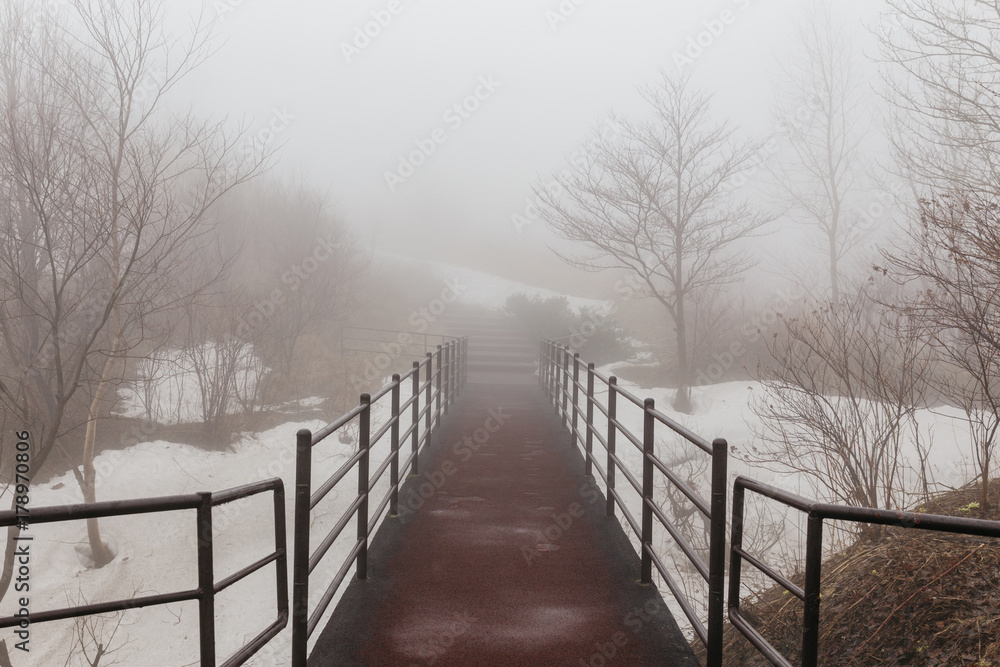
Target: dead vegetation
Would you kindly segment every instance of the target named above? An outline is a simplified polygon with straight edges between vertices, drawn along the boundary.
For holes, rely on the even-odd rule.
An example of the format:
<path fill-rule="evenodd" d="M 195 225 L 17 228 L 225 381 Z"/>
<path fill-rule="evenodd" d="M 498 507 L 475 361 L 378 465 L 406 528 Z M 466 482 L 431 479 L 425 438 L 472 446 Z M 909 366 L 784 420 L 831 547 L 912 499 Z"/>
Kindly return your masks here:
<path fill-rule="evenodd" d="M 994 539 L 890 528 L 878 543 L 860 541 L 824 562 L 821 607 L 820 664 L 861 667 L 893 665 L 932 666 L 947 665 L 986 667 L 1000 664 L 1000 544 Z M 802 602 L 777 586 L 741 603 L 741 612 L 794 664 L 798 664 L 801 641 Z M 1000 510 L 984 511 L 980 508 L 978 483 L 934 498 L 914 510 L 934 514 L 1000 520 Z M 769 664 L 734 627 L 726 627 L 726 665 L 752 666 Z M 991 508 L 997 508 L 1000 495 L 993 484 Z"/>

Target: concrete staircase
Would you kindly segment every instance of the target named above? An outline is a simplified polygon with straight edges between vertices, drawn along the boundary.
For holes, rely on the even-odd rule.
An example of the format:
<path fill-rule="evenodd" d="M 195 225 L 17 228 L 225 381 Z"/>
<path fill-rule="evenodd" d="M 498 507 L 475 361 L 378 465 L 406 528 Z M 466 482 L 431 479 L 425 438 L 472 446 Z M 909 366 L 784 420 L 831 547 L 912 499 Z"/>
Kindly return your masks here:
<path fill-rule="evenodd" d="M 520 327 L 514 318 L 486 309 L 465 308 L 451 310 L 441 320 L 450 335 L 469 337 L 468 378 L 469 383 L 500 385 L 521 384 L 532 384 L 537 382 L 536 373 L 540 342 L 532 339 Z"/>

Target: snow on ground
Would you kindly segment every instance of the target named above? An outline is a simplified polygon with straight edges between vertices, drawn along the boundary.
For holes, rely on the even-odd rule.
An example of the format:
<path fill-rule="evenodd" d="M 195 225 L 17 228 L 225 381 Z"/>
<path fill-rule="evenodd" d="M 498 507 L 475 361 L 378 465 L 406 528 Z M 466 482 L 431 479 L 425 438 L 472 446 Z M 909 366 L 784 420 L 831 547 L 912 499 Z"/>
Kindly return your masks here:
<path fill-rule="evenodd" d="M 195 512 L 188 511 L 101 520 L 102 531 L 119 555 L 112 564 L 99 570 L 88 569 L 85 523 L 71 522 L 32 527 L 32 609 L 38 611 L 71 604 L 174 591 L 196 587 Z M 319 428 L 322 421 L 292 422 L 241 439 L 230 452 L 208 452 L 189 446 L 160 441 L 144 442 L 124 450 L 107 450 L 95 459 L 100 501 L 220 490 L 275 476 L 283 478 L 286 491 L 286 520 L 291 540 L 294 479 L 294 433 L 300 428 Z M 197 663 L 197 603 L 184 603 L 127 612 L 110 645 L 121 665 L 184 665 Z M 622 379 L 619 385 L 642 398 L 653 397 L 659 410 L 707 439 L 724 436 L 739 454 L 752 444 L 754 416 L 747 406 L 750 393 L 761 391 L 759 383 L 742 381 L 695 388 L 695 414 L 685 415 L 671 411 L 672 389 L 643 390 Z M 273 544 L 270 497 L 260 496 L 215 510 L 216 581 L 270 552 Z M 269 567 L 219 596 L 217 603 L 217 633 L 220 662 L 267 625 L 274 617 L 274 568 Z M 967 428 L 960 412 L 938 409 L 918 413 L 921 426 L 935 434 L 929 466 L 936 482 L 957 487 L 973 476 Z M 33 626 L 31 659 L 27 661 L 14 650 L 14 665 L 63 665 L 73 644 L 74 622 L 59 622 Z M 663 458 L 698 472 L 697 488 L 707 497 L 707 456 L 658 427 L 657 448 Z M 313 548 L 353 501 L 356 476 L 350 474 L 313 513 Z M 730 458 L 730 478 L 743 474 L 810 497 L 823 497 L 811 480 L 750 465 L 735 456 Z M 315 448 L 314 485 L 325 479 L 355 453 L 356 441 L 343 443 L 335 435 Z M 797 548 L 801 517 L 770 504 L 748 517 L 748 525 L 758 521 L 771 532 L 783 528 L 791 552 Z M 80 502 L 78 484 L 69 473 L 32 489 L 32 507 Z M 314 576 L 311 593 L 313 607 L 352 546 L 353 524 L 349 526 Z M 681 569 L 680 581 L 696 601 L 705 597 L 704 587 L 695 571 L 684 567 L 664 530 L 655 535 L 662 552 Z M 286 629 L 250 664 L 268 667 L 287 664 L 290 631 Z M 635 433 L 641 433 L 642 411 L 619 397 L 619 419 Z M 641 479 L 641 453 L 620 435 L 617 450 L 637 477 Z M 640 517 L 639 500 L 620 474 L 618 488 L 624 490 L 634 517 Z M 386 400 L 373 407 L 373 434 L 386 418 Z M 99 634 L 108 637 L 116 622 L 113 615 L 97 620 Z M 388 452 L 384 441 L 372 452 L 372 474 Z M 387 474 L 371 496 L 372 512 L 388 487 Z M 0 612 L 11 613 L 14 595 L 8 595 Z M 670 604 L 681 625 L 685 626 L 680 609 Z M 598 419 L 596 429 L 605 434 L 607 425 Z M 299 405 L 316 405 L 318 399 L 303 399 Z M 407 383 L 403 383 L 402 400 L 408 399 Z M 672 599 L 665 585 L 660 584 L 666 600 Z M 789 555 L 779 550 L 770 555 L 779 558 Z M 599 369 L 606 374 L 613 372 L 613 365 Z M 910 465 L 916 463 L 911 452 L 906 453 Z M 69 665 L 82 664 L 77 656 Z"/>
<path fill-rule="evenodd" d="M 99 570 L 89 569 L 86 523 L 80 521 L 32 526 L 31 609 L 35 612 L 75 605 L 192 589 L 197 586 L 195 511 L 185 511 L 104 519 L 100 523 L 104 538 L 118 554 L 113 563 Z M 95 458 L 99 501 L 217 491 L 278 476 L 285 484 L 287 537 L 291 545 L 294 503 L 295 434 L 301 428 L 319 429 L 325 421 L 291 422 L 241 439 L 230 452 L 209 452 L 190 446 L 162 441 L 145 442 L 122 450 L 107 450 Z M 97 618 L 98 631 L 120 665 L 150 666 L 192 665 L 198 662 L 198 607 L 196 601 L 126 612 L 113 639 L 109 636 L 119 618 L 114 613 Z M 217 507 L 214 512 L 216 582 L 270 553 L 274 543 L 271 496 L 263 495 Z M 216 632 L 219 664 L 276 618 L 274 571 L 273 564 L 219 595 L 216 601 Z M 30 658 L 26 660 L 19 651 L 11 651 L 14 666 L 83 665 L 79 652 L 67 663 L 76 630 L 73 620 L 32 625 Z M 355 499 L 357 473 L 349 474 L 312 513 L 313 549 Z M 356 438 L 345 444 L 335 434 L 314 448 L 313 487 L 326 479 L 356 452 Z M 352 521 L 313 575 L 311 597 L 312 609 L 352 547 L 355 530 Z M 80 503 L 79 487 L 69 471 L 47 484 L 32 486 L 31 507 Z M 288 664 L 290 629 L 286 629 L 248 664 L 269 667 Z M 372 475 L 388 453 L 388 436 L 371 451 Z M 372 408 L 373 434 L 385 421 L 388 410 L 385 399 Z M 388 489 L 388 472 L 372 492 L 372 511 Z M 13 593 L 0 604 L 0 614 L 14 613 Z M 402 389 L 403 402 L 410 396 Z"/>
<path fill-rule="evenodd" d="M 150 420 L 163 424 L 200 422 L 212 400 L 226 400 L 225 413 L 234 413 L 241 409 L 240 400 L 255 401 L 257 384 L 268 370 L 254 353 L 250 344 L 238 344 L 224 347 L 205 345 L 184 349 L 168 348 L 146 358 L 138 364 L 138 380 L 124 384 L 119 391 L 117 414 L 124 417 Z M 213 398 L 226 395 L 227 399 Z"/>
<path fill-rule="evenodd" d="M 582 307 L 591 309 L 600 314 L 607 314 L 614 305 L 608 301 L 566 295 L 549 289 L 504 278 L 467 267 L 437 262 L 428 262 L 391 253 L 379 252 L 379 256 L 383 256 L 396 263 L 412 263 L 426 266 L 438 280 L 453 281 L 459 286 L 458 302 L 463 304 L 498 310 L 504 307 L 509 296 L 520 293 L 539 298 L 565 297 L 570 307 L 578 313 Z"/>
<path fill-rule="evenodd" d="M 803 475 L 753 464 L 742 459 L 755 443 L 754 428 L 757 418 L 749 407 L 751 394 L 764 391 L 760 382 L 737 381 L 693 388 L 694 414 L 681 414 L 670 408 L 675 390 L 662 388 L 643 389 L 619 377 L 619 386 L 640 398 L 652 397 L 658 410 L 707 440 L 724 437 L 732 449 L 728 464 L 730 490 L 739 474 L 809 498 L 835 502 L 815 480 Z M 749 492 L 746 504 L 744 546 L 780 571 L 804 560 L 805 515 Z M 928 463 L 928 477 L 941 488 L 962 486 L 975 476 L 968 425 L 960 409 L 937 408 L 916 413 L 923 443 L 932 442 Z M 656 449 L 660 459 L 677 467 L 681 477 L 707 501 L 710 497 L 710 456 L 659 424 L 656 428 Z M 677 579 L 698 610 L 703 612 L 708 588 L 669 535 L 654 520 L 654 543 L 666 563 L 681 573 Z M 622 397 L 617 398 L 618 420 L 641 438 L 644 412 Z M 641 480 L 642 452 L 620 434 L 617 438 L 617 452 L 637 479 Z M 616 487 L 624 496 L 633 518 L 641 519 L 640 496 L 619 474 Z M 904 444 L 902 462 L 911 471 L 907 478 L 910 493 L 918 492 L 915 470 L 919 464 L 912 441 Z M 682 611 L 664 582 L 659 582 L 661 593 L 683 629 L 688 627 Z M 767 581 L 751 567 L 742 568 L 749 587 Z M 668 481 L 657 471 L 655 496 L 662 499 Z M 600 411 L 595 409 L 595 430 L 604 435 L 608 425 Z M 638 553 L 641 544 L 624 520 L 620 519 Z M 597 395 L 602 405 L 607 405 L 607 389 L 597 382 Z M 606 376 L 614 374 L 615 363 L 597 369 Z M 668 517 L 675 516 L 669 503 L 659 502 Z M 597 441 L 593 444 L 600 458 L 605 453 Z M 694 507 L 684 497 L 679 507 Z M 824 546 L 830 551 L 830 528 Z M 659 577 L 654 566 L 654 581 Z"/>

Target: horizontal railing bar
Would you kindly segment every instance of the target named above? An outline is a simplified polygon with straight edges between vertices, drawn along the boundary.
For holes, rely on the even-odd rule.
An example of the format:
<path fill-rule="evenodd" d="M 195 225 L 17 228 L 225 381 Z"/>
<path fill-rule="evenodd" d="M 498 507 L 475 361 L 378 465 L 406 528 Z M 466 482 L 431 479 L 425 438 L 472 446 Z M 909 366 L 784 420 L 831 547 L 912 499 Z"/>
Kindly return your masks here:
<path fill-rule="evenodd" d="M 400 382 L 392 381 L 384 386 L 372 395 L 370 401 L 371 405 L 375 405 L 378 400 L 390 393 L 391 390 L 396 386 L 401 383 L 401 379 Z"/>
<path fill-rule="evenodd" d="M 222 667 L 236 667 L 243 664 L 254 655 L 286 627 L 288 619 L 288 612 L 280 613 L 277 619 L 269 626 L 222 664 Z"/>
<path fill-rule="evenodd" d="M 412 462 L 417 455 L 417 452 L 411 452 L 409 456 L 400 464 L 400 470 L 404 472 L 410 468 Z M 418 452 L 419 450 L 419 442 L 418 444 Z"/>
<path fill-rule="evenodd" d="M 386 508 L 390 502 L 393 491 L 390 487 L 387 492 L 375 510 L 371 515 L 371 518 L 368 524 L 368 532 L 370 536 L 374 531 L 375 526 L 381 518 L 382 513 Z"/>
<path fill-rule="evenodd" d="M 741 548 L 733 547 L 732 550 L 744 560 L 752 565 L 801 600 L 805 602 L 805 593 L 804 589 L 796 585 L 775 570 L 764 563 Z"/>
<path fill-rule="evenodd" d="M 623 396 L 635 405 L 641 409 L 645 410 L 644 400 L 639 398 L 627 390 L 618 385 L 616 388 L 616 393 L 621 396 Z"/>
<path fill-rule="evenodd" d="M 437 334 L 397 330 L 392 330 L 379 328 L 361 327 L 345 327 L 342 331 L 373 331 L 383 333 L 403 334 L 413 337 L 419 337 L 438 338 L 446 340 L 457 340 L 459 337 L 442 334 Z M 425 343 L 412 342 L 414 343 L 404 343 L 407 345 L 412 345 L 421 346 Z M 349 339 L 352 337 L 346 337 Z"/>
<path fill-rule="evenodd" d="M 358 555 L 365 542 L 363 539 L 359 539 L 320 600 L 316 608 L 308 619 L 306 636 L 310 636 L 335 595 Z"/>
<path fill-rule="evenodd" d="M 603 481 L 606 488 L 608 485 L 607 473 L 601 465 L 599 461 L 597 461 L 595 457 L 591 457 L 592 461 L 591 460 L 592 465 L 598 472 L 602 481 Z"/>
<path fill-rule="evenodd" d="M 779 652 L 750 624 L 746 621 L 735 607 L 730 607 L 728 614 L 731 624 L 735 627 L 774 665 L 781 667 L 793 667 L 792 663 L 790 662 Z"/>
<path fill-rule="evenodd" d="M 358 508 L 366 496 L 358 495 L 347 511 L 342 514 L 341 518 L 328 534 L 310 557 L 308 572 L 311 574 L 344 529 L 353 518 Z"/>
<path fill-rule="evenodd" d="M 643 493 L 642 485 L 634 476 L 631 472 L 624 464 L 618 456 L 617 453 L 611 453 L 610 456 L 615 463 L 619 471 L 622 472 L 631 485 L 641 497 Z"/>
<path fill-rule="evenodd" d="M 599 441 L 605 451 L 608 449 L 608 444 L 606 438 L 602 435 L 600 431 L 594 428 L 593 433 L 594 437 Z"/>
<path fill-rule="evenodd" d="M 399 436 L 399 443 L 405 443 L 409 439 L 413 432 L 413 428 L 419 427 L 419 422 L 414 422 L 416 423 L 411 423 L 409 427 Z"/>
<path fill-rule="evenodd" d="M 611 419 L 611 421 L 619 432 L 626 437 L 627 440 L 641 452 L 644 452 L 643 443 L 625 427 L 621 423 L 618 419 Z"/>
<path fill-rule="evenodd" d="M 662 472 L 676 488 L 677 488 L 689 499 L 706 518 L 711 518 L 711 512 L 710 505 L 701 498 L 695 491 L 691 489 L 672 472 L 664 463 L 654 456 L 649 456 L 650 459 L 654 466 Z"/>
<path fill-rule="evenodd" d="M 278 560 L 284 553 L 284 549 L 282 549 L 260 559 L 254 563 L 227 577 L 214 585 L 214 592 L 218 593 L 250 575 L 258 571 L 269 564 Z"/>
<path fill-rule="evenodd" d="M 314 509 L 317 504 L 342 480 L 361 459 L 366 451 L 360 449 L 354 456 L 343 464 L 339 470 L 311 495 L 310 502 L 310 510 Z"/>
<path fill-rule="evenodd" d="M 312 445 L 314 446 L 358 416 L 365 409 L 365 405 L 359 404 L 335 421 L 312 434 Z"/>
<path fill-rule="evenodd" d="M 154 513 L 185 510 L 197 508 L 201 502 L 200 496 L 195 494 L 142 499 L 132 499 L 68 505 L 35 507 L 30 508 L 31 524 L 131 515 L 143 513 Z M 0 511 L 0 526 L 16 525 L 23 517 L 14 510 Z"/>
<path fill-rule="evenodd" d="M 221 505 L 262 493 L 275 490 L 279 488 L 283 490 L 283 481 L 279 478 L 273 478 L 221 491 L 211 493 L 212 507 Z"/>
<path fill-rule="evenodd" d="M 624 501 L 616 488 L 609 488 L 608 489 L 614 498 L 616 503 L 623 514 L 638 539 L 643 534 L 640 526 L 626 506 Z"/>
<path fill-rule="evenodd" d="M 736 484 L 805 512 L 827 519 L 876 524 L 987 537 L 1000 537 L 1000 521 L 995 521 L 871 508 L 845 506 L 810 501 L 796 494 L 740 476 L 736 479 Z"/>
<path fill-rule="evenodd" d="M 669 520 L 659 507 L 649 499 L 644 499 L 644 502 L 650 507 L 653 514 L 657 517 L 661 524 L 668 532 L 685 555 L 698 571 L 707 583 L 709 579 L 709 569 L 701 557 L 696 554 L 693 547 L 688 540 Z"/>
<path fill-rule="evenodd" d="M 709 454 L 713 454 L 713 448 L 711 443 L 658 410 L 654 409 L 650 409 L 650 414 L 661 423 L 677 433 Z"/>
<path fill-rule="evenodd" d="M 412 404 L 420 398 L 419 393 L 418 394 L 410 396 L 408 400 L 407 400 L 401 405 L 399 409 L 400 413 L 404 413 L 409 408 L 413 405 Z"/>
<path fill-rule="evenodd" d="M 606 418 L 610 417 L 608 409 L 602 404 L 598 401 L 594 401 L 595 405 L 598 409 Z"/>
<path fill-rule="evenodd" d="M 84 605 L 76 607 L 47 611 L 31 611 L 30 620 L 32 624 L 127 610 L 137 608 L 169 604 L 199 599 L 201 591 L 196 589 L 173 593 L 161 594 L 131 599 Z M 21 617 L 12 616 L 0 618 L 0 628 L 10 627 L 18 625 L 25 619 Z"/>
<path fill-rule="evenodd" d="M 369 449 L 373 448 L 377 444 L 378 444 L 383 436 L 388 433 L 392 426 L 399 418 L 398 416 L 391 418 L 374 434 L 369 438 Z"/>
<path fill-rule="evenodd" d="M 678 603 L 688 619 L 702 643 L 707 646 L 708 644 L 708 636 L 707 631 L 692 607 L 686 596 L 671 576 L 657 554 L 645 544 L 643 548 L 650 556 L 651 560 L 667 584 L 674 598 Z"/>
<path fill-rule="evenodd" d="M 380 480 L 380 479 L 391 464 L 393 460 L 398 457 L 398 450 L 392 451 L 388 454 L 374 474 L 370 477 L 368 486 L 369 492 Z"/>

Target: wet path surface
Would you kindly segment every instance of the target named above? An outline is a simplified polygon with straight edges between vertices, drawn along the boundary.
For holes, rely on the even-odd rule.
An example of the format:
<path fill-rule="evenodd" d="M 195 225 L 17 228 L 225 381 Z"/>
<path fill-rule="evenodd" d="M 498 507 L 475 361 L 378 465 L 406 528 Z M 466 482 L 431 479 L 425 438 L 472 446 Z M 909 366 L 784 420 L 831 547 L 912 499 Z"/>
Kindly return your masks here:
<path fill-rule="evenodd" d="M 530 382 L 497 384 L 470 381 L 434 436 L 434 444 L 421 458 L 421 475 L 409 477 L 400 494 L 400 516 L 386 520 L 373 540 L 369 553 L 369 580 L 352 582 L 311 653 L 309 665 L 462 665 L 595 665 L 697 665 L 654 586 L 639 586 L 639 560 L 617 522 L 603 517 L 604 497 L 583 475 L 583 462 L 538 386 Z"/>

